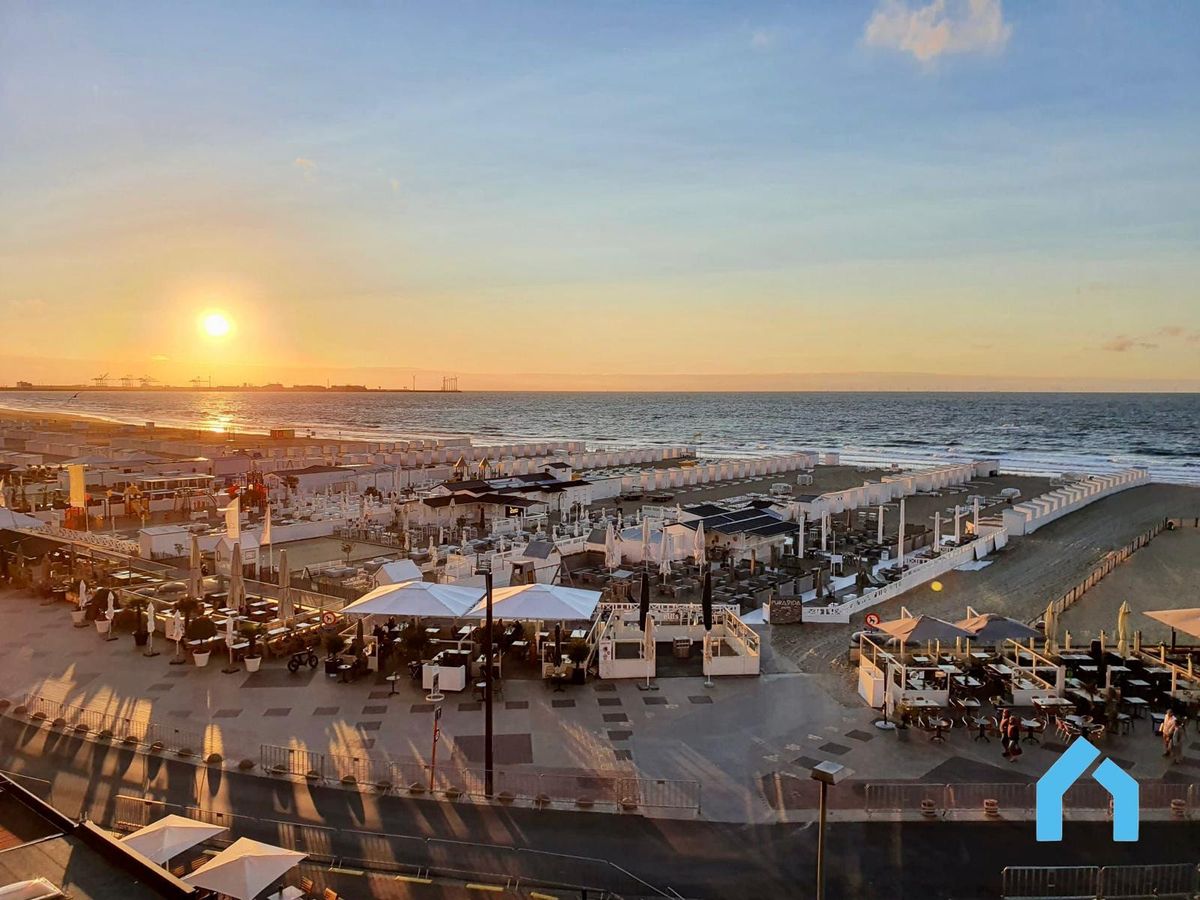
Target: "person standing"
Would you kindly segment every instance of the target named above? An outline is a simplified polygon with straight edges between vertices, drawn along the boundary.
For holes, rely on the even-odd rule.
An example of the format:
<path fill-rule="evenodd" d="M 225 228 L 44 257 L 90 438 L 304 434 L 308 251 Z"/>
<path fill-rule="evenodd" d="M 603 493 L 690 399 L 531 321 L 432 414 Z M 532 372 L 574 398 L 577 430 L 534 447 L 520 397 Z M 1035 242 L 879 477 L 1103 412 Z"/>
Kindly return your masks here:
<path fill-rule="evenodd" d="M 1000 734 L 1000 739 L 1003 750 L 1002 756 L 1007 759 L 1010 757 L 1010 741 L 1008 729 L 1009 711 L 1005 708 L 1001 713 L 999 720 L 998 726 Z"/>
<path fill-rule="evenodd" d="M 1021 731 L 1021 720 L 1019 716 L 1015 715 L 1010 715 L 1007 721 L 1007 725 L 1009 740 L 1008 757 L 1010 762 L 1015 762 L 1023 752 L 1020 745 Z"/>
<path fill-rule="evenodd" d="M 1171 755 L 1173 747 L 1174 736 L 1178 726 L 1176 718 L 1173 709 L 1168 709 L 1164 717 L 1160 730 L 1160 735 L 1162 739 L 1164 751 L 1162 755 L 1166 757 Z"/>

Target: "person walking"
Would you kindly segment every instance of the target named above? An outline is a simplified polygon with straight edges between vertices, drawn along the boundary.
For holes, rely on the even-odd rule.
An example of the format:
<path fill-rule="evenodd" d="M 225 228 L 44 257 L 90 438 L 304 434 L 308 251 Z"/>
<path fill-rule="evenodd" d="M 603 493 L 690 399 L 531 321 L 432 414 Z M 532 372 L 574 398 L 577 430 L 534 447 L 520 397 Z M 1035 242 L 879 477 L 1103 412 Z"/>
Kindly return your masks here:
<path fill-rule="evenodd" d="M 1165 715 L 1159 732 L 1163 742 L 1163 757 L 1167 757 L 1171 756 L 1175 739 L 1175 735 L 1178 729 L 1178 723 L 1173 709 L 1168 709 Z"/>
<path fill-rule="evenodd" d="M 998 728 L 1000 733 L 1000 739 L 1003 750 L 1002 756 L 1008 760 L 1011 751 L 1009 734 L 1008 729 L 1009 711 L 1005 708 L 1001 713 L 998 724 Z"/>
<path fill-rule="evenodd" d="M 1019 716 L 1015 715 L 1010 715 L 1007 721 L 1007 731 L 1009 739 L 1008 757 L 1010 762 L 1016 762 L 1023 751 L 1020 745 L 1021 730 L 1021 720 Z"/>

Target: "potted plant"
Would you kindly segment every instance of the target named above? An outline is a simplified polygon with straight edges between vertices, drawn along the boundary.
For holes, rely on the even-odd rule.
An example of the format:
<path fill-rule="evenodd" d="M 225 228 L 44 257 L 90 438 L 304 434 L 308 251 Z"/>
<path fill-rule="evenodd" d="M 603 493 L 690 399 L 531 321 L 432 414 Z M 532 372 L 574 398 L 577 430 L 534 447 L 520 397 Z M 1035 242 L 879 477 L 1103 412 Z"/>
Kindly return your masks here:
<path fill-rule="evenodd" d="M 209 618 L 205 616 L 201 616 L 190 621 L 185 630 L 185 636 L 188 641 L 200 642 L 199 647 L 193 650 L 193 661 L 197 667 L 203 667 L 207 665 L 211 652 L 211 643 L 218 635 L 217 625 Z"/>
<path fill-rule="evenodd" d="M 132 631 L 136 647 L 146 647 L 149 636 L 147 624 L 147 603 L 144 599 L 136 598 L 117 615 L 130 614 L 126 622 L 122 624 L 121 629 Z"/>
<path fill-rule="evenodd" d="M 240 629 L 241 633 L 249 642 L 249 646 L 243 657 L 246 670 L 251 673 L 259 671 L 262 660 L 262 655 L 258 648 L 258 639 L 263 627 L 257 623 L 244 623 Z"/>
<path fill-rule="evenodd" d="M 589 648 L 587 642 L 581 639 L 574 639 L 568 645 L 567 654 L 574 664 L 572 679 L 574 684 L 584 684 L 586 677 L 586 672 L 583 666 L 589 655 Z"/>

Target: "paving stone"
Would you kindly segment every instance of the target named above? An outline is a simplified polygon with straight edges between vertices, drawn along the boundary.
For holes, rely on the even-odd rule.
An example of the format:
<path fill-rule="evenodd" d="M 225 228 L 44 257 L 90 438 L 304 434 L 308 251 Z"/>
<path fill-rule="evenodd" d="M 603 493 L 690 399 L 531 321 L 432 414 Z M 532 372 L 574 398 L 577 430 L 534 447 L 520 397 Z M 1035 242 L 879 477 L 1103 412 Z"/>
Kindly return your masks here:
<path fill-rule="evenodd" d="M 834 742 L 830 742 L 819 747 L 820 751 L 837 755 L 842 755 L 850 751 L 851 748 Z"/>
<path fill-rule="evenodd" d="M 285 668 L 278 668 L 262 669 L 258 672 L 249 674 L 242 684 L 242 688 L 277 688 L 304 687 L 308 686 L 315 676 L 316 670 L 305 667 L 295 673 L 291 673 Z"/>
<path fill-rule="evenodd" d="M 285 717 L 289 715 L 292 709 L 290 708 L 268 708 L 263 715 L 266 717 Z"/>
<path fill-rule="evenodd" d="M 598 693 L 612 693 L 617 691 L 617 685 L 610 683 L 600 683 L 593 685 L 593 690 Z"/>
<path fill-rule="evenodd" d="M 651 706 L 654 705 L 660 705 L 665 706 L 669 702 L 667 698 L 659 696 L 648 696 L 642 698 L 645 705 Z"/>
<path fill-rule="evenodd" d="M 172 710 L 165 713 L 169 717 L 179 719 L 187 718 L 191 716 L 191 710 Z"/>
<path fill-rule="evenodd" d="M 336 715 L 340 712 L 340 707 L 332 706 L 323 706 L 321 707 L 317 707 L 313 712 L 312 716 L 329 716 Z"/>
<path fill-rule="evenodd" d="M 482 710 L 482 703 L 477 701 L 475 702 L 466 702 L 460 703 L 456 706 L 460 712 L 474 712 Z"/>
<path fill-rule="evenodd" d="M 608 738 L 612 741 L 622 741 L 627 740 L 632 736 L 633 732 L 629 730 L 611 730 L 607 732 Z"/>
<path fill-rule="evenodd" d="M 164 678 L 178 679 L 187 677 L 189 673 L 186 669 L 173 669 L 164 674 Z"/>
<path fill-rule="evenodd" d="M 362 714 L 371 715 L 378 715 L 385 714 L 389 711 L 387 705 L 365 705 L 362 709 Z"/>
<path fill-rule="evenodd" d="M 574 708 L 576 705 L 576 701 L 572 699 L 554 699 L 552 702 L 552 708 Z"/>
<path fill-rule="evenodd" d="M 628 722 L 629 720 L 627 715 L 623 713 L 612 713 L 608 714 L 604 714 L 603 717 L 604 722 L 609 723 L 617 723 Z"/>
<path fill-rule="evenodd" d="M 527 764 L 533 762 L 531 734 L 526 733 L 494 734 L 493 739 L 493 762 L 498 765 L 510 765 Z M 454 738 L 455 747 L 469 762 L 480 763 L 484 760 L 485 736 L 481 734 L 475 735 L 461 735 Z"/>
<path fill-rule="evenodd" d="M 361 741 L 362 747 L 365 749 L 373 749 L 377 741 L 373 738 L 362 738 Z"/>
<path fill-rule="evenodd" d="M 806 756 L 800 756 L 793 760 L 791 764 L 803 769 L 811 769 L 822 761 L 821 760 Z"/>
<path fill-rule="evenodd" d="M 712 704 L 713 700 L 712 697 L 705 695 L 701 695 L 697 696 L 689 696 L 688 699 L 690 703 L 699 705 L 702 704 Z"/>
<path fill-rule="evenodd" d="M 621 761 L 633 761 L 633 756 L 632 751 L 628 749 L 614 749 L 614 755 L 616 760 Z"/>
<path fill-rule="evenodd" d="M 410 713 L 431 713 L 434 709 L 434 703 L 418 703 L 410 706 Z"/>
<path fill-rule="evenodd" d="M 368 696 L 368 699 L 386 699 L 390 696 L 390 692 L 386 690 L 382 690 L 378 691 L 371 691 Z"/>
<path fill-rule="evenodd" d="M 368 722 L 362 722 L 356 723 L 356 728 L 360 731 L 377 731 L 381 729 L 382 722 L 378 721 L 370 721 Z"/>
<path fill-rule="evenodd" d="M 506 701 L 505 706 L 506 710 L 521 710 L 529 708 L 529 701 Z"/>
<path fill-rule="evenodd" d="M 213 713 L 212 718 L 216 719 L 221 718 L 237 718 L 244 710 L 239 708 L 237 709 L 219 709 Z"/>
<path fill-rule="evenodd" d="M 598 698 L 598 705 L 604 707 L 622 706 L 621 698 L 617 697 L 615 698 Z"/>
<path fill-rule="evenodd" d="M 157 683 L 151 685 L 146 688 L 146 692 L 164 692 L 173 689 L 175 685 L 167 683 Z"/>
<path fill-rule="evenodd" d="M 867 732 L 855 729 L 848 732 L 844 735 L 848 738 L 862 742 L 868 742 L 874 739 L 875 735 Z"/>

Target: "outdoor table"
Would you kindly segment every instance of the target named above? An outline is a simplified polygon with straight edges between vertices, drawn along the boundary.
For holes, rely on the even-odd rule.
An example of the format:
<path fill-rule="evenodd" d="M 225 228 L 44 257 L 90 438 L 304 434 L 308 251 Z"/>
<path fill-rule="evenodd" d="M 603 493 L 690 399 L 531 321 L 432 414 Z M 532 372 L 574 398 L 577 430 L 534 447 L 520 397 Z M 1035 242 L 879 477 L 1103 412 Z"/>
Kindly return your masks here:
<path fill-rule="evenodd" d="M 1158 676 L 1169 676 L 1171 673 L 1171 669 L 1159 666 L 1151 667 L 1146 670 L 1147 674 Z"/>
<path fill-rule="evenodd" d="M 956 676 L 962 674 L 960 669 L 951 664 L 941 664 L 937 666 L 939 670 L 948 675 Z"/>
<path fill-rule="evenodd" d="M 1149 707 L 1148 701 L 1141 697 L 1132 696 L 1123 698 L 1123 702 L 1129 709 L 1134 718 L 1143 718 Z"/>
<path fill-rule="evenodd" d="M 1041 698 L 1034 698 L 1033 703 L 1034 707 L 1042 710 L 1051 711 L 1060 710 L 1069 708 L 1074 709 L 1075 703 L 1065 698 L 1051 697 L 1043 697 Z"/>
<path fill-rule="evenodd" d="M 1115 675 L 1120 675 L 1129 674 L 1131 670 L 1127 666 L 1121 665 L 1112 665 L 1108 667 L 1108 671 Z"/>
<path fill-rule="evenodd" d="M 1063 717 L 1063 720 L 1078 728 L 1082 728 L 1092 724 L 1093 720 L 1091 716 L 1068 715 Z"/>
<path fill-rule="evenodd" d="M 949 720 L 941 717 L 932 717 L 926 720 L 926 724 L 934 731 L 929 739 L 933 742 L 944 742 L 945 738 L 945 731 L 949 728 L 951 724 Z"/>
<path fill-rule="evenodd" d="M 994 663 L 985 667 L 987 671 L 995 675 L 1005 677 L 1011 675 L 1013 670 L 1007 665 L 999 663 Z"/>
<path fill-rule="evenodd" d="M 986 731 L 992 723 L 991 717 L 980 715 L 971 717 L 971 722 L 973 727 L 977 728 L 977 733 L 972 740 L 976 741 L 982 740 L 989 743 L 991 743 Z"/>
<path fill-rule="evenodd" d="M 990 658 L 990 654 L 983 651 L 972 651 L 970 655 L 972 659 L 982 662 Z"/>
<path fill-rule="evenodd" d="M 472 631 L 472 627 L 468 625 L 464 625 L 459 628 L 456 633 L 458 634 L 460 638 L 464 638 L 468 636 Z"/>
<path fill-rule="evenodd" d="M 1025 729 L 1026 733 L 1023 742 L 1033 744 L 1040 743 L 1033 730 L 1042 724 L 1039 720 L 1033 719 L 1021 718 L 1020 723 L 1021 727 Z"/>
<path fill-rule="evenodd" d="M 1094 675 L 1099 673 L 1098 666 L 1094 665 L 1079 665 L 1079 671 L 1085 673 Z"/>
<path fill-rule="evenodd" d="M 582 640 L 586 638 L 587 632 L 583 629 L 576 629 L 571 632 L 570 638 L 574 640 Z"/>
<path fill-rule="evenodd" d="M 528 649 L 528 641 L 524 640 L 516 640 L 510 645 L 512 650 L 522 653 Z"/>
<path fill-rule="evenodd" d="M 564 672 L 554 672 L 549 677 L 550 682 L 554 685 L 554 692 L 564 692 L 563 686 L 567 683 L 569 676 Z"/>
<path fill-rule="evenodd" d="M 1146 681 L 1139 679 L 1130 679 L 1125 682 L 1126 687 L 1138 689 L 1149 689 L 1151 685 Z"/>
<path fill-rule="evenodd" d="M 982 682 L 971 676 L 961 674 L 953 676 L 955 684 L 968 688 L 974 689 L 982 686 Z"/>
<path fill-rule="evenodd" d="M 927 665 L 930 661 L 928 657 L 921 655 L 917 655 L 912 657 L 914 662 L 920 665 Z"/>
<path fill-rule="evenodd" d="M 425 629 L 425 633 L 432 636 L 439 634 L 441 629 L 434 626 L 430 626 Z"/>

